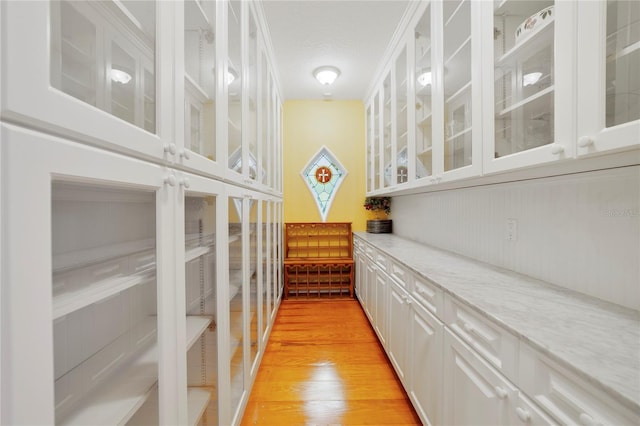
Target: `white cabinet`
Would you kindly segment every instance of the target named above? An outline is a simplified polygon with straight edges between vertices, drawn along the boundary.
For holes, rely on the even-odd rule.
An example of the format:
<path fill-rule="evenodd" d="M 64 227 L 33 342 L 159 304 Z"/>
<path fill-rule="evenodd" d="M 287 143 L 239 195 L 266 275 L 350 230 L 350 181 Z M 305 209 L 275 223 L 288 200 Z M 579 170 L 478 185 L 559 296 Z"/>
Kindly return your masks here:
<path fill-rule="evenodd" d="M 577 135 L 577 156 L 585 156 L 609 151 L 638 147 L 640 143 L 640 33 L 637 28 L 640 17 L 640 6 L 638 2 L 617 0 L 605 2 L 578 2 L 577 37 L 581 46 L 578 51 L 577 82 L 579 89 L 577 93 L 578 108 Z"/>
<path fill-rule="evenodd" d="M 375 275 L 374 288 L 372 289 L 375 293 L 375 300 L 373 306 L 374 327 L 382 346 L 386 348 L 387 344 L 388 330 L 388 311 L 387 302 L 389 291 L 389 277 L 378 267 L 374 267 Z"/>
<path fill-rule="evenodd" d="M 11 83 L 3 85 L 2 115 L 29 126 L 33 126 L 87 142 L 160 159 L 165 158 L 164 146 L 171 143 L 170 124 L 173 118 L 170 114 L 171 72 L 160 71 L 173 69 L 171 39 L 156 30 L 163 25 L 171 25 L 173 4 L 165 2 L 94 2 L 56 1 L 52 2 L 2 2 L 2 13 L 7 24 L 3 31 L 2 71 L 4 80 Z"/>
<path fill-rule="evenodd" d="M 444 327 L 442 322 L 424 308 L 418 301 L 412 303 L 409 312 L 408 340 L 409 344 L 406 359 L 408 364 L 407 371 L 407 391 L 417 412 L 424 424 L 432 425 L 443 424 L 442 414 L 443 364 L 443 339 Z"/>
<path fill-rule="evenodd" d="M 520 348 L 520 361 L 519 378 L 522 389 L 559 424 L 606 425 L 640 424 L 640 415 L 611 398 L 603 392 L 596 390 L 584 380 L 533 349 L 527 345 L 522 344 Z"/>
<path fill-rule="evenodd" d="M 477 354 L 468 347 L 450 331 L 446 330 L 444 334 L 444 377 L 444 424 L 467 425 L 506 425 L 511 423 L 511 411 L 515 410 L 514 401 L 517 396 L 517 388 L 499 374 Z"/>
<path fill-rule="evenodd" d="M 178 385 L 176 372 L 177 340 L 171 329 L 175 311 L 171 272 L 171 198 L 173 189 L 165 180 L 167 173 L 163 168 L 2 124 L 3 156 L 7 163 L 2 179 L 20 184 L 7 188 L 4 219 L 13 231 L 7 234 L 4 254 L 7 258 L 3 296 L 8 307 L 3 342 L 9 350 L 3 360 L 11 369 L 11 375 L 3 375 L 3 383 L 12 403 L 2 406 L 3 424 L 48 424 L 125 423 L 144 405 L 166 423 L 178 422 L 176 406 L 158 406 L 151 396 L 156 387 L 168 398 L 176 400 Z"/>
<path fill-rule="evenodd" d="M 573 157 L 575 149 L 573 123 L 576 107 L 574 102 L 575 84 L 575 68 L 574 53 L 576 49 L 575 28 L 575 3 L 569 2 L 539 1 L 522 2 L 508 0 L 484 4 L 484 16 L 492 25 L 484 28 L 483 34 L 485 46 L 491 54 L 486 55 L 483 65 L 485 74 L 485 111 L 492 111 L 492 117 L 484 122 L 485 130 L 484 173 L 507 170 L 565 159 Z"/>
<path fill-rule="evenodd" d="M 411 302 L 406 291 L 401 284 L 392 279 L 389 279 L 388 290 L 388 305 L 386 309 L 387 313 L 388 323 L 387 353 L 390 360 L 394 366 L 398 376 L 401 381 L 406 384 L 407 378 L 407 363 L 409 336 L 409 327 L 408 329 Z"/>

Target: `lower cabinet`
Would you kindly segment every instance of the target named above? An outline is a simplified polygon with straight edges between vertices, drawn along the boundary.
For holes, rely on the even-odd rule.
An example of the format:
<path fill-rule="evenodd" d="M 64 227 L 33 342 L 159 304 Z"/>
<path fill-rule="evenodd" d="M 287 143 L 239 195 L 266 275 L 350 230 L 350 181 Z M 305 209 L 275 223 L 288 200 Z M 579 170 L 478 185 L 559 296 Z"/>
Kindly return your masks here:
<path fill-rule="evenodd" d="M 443 342 L 444 324 L 417 302 L 412 302 L 409 311 L 409 327 L 407 357 L 408 362 L 407 375 L 408 394 L 418 414 L 424 423 L 430 425 L 443 424 L 441 408 L 442 404 L 443 366 Z"/>
<path fill-rule="evenodd" d="M 357 282 L 366 296 L 359 298 L 423 425 L 553 425 L 558 424 L 613 425 L 640 424 L 640 415 L 588 381 L 563 367 L 455 296 L 411 273 L 399 274 L 393 271 L 394 258 L 389 258 L 390 272 L 382 269 L 379 259 L 384 253 L 378 253 L 375 247 L 361 243 L 362 263 L 358 270 L 361 275 Z"/>

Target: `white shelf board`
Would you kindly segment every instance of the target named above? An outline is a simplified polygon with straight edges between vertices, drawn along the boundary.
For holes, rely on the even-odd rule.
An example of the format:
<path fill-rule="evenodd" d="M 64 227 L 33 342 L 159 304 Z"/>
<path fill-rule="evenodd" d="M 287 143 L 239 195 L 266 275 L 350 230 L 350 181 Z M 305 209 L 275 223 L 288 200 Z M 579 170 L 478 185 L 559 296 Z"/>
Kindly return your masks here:
<path fill-rule="evenodd" d="M 186 92 L 190 94 L 198 101 L 203 104 L 211 99 L 204 89 L 185 71 L 185 88 Z"/>
<path fill-rule="evenodd" d="M 206 14 L 199 3 L 195 0 L 187 0 L 184 2 L 185 12 L 184 10 L 185 22 L 185 28 L 190 30 L 205 29 L 211 29 L 211 25 L 208 18 Z"/>
<path fill-rule="evenodd" d="M 155 248 L 155 239 L 146 239 L 144 240 L 134 241 L 109 245 L 53 255 L 52 264 L 52 268 L 54 273 L 65 270 L 93 264 L 120 257 L 126 256 Z"/>
<path fill-rule="evenodd" d="M 554 84 L 548 87 L 521 101 L 514 104 L 509 107 L 502 110 L 498 112 L 497 116 L 500 118 L 509 113 L 530 104 L 534 104 L 536 101 L 540 100 L 545 96 L 549 94 L 554 92 Z"/>
<path fill-rule="evenodd" d="M 509 69 L 513 68 L 519 63 L 536 53 L 545 46 L 553 46 L 554 38 L 554 22 L 552 19 L 547 25 L 543 27 L 538 31 L 532 34 L 509 50 L 496 61 L 496 67 L 504 69 Z"/>
<path fill-rule="evenodd" d="M 199 388 L 192 388 L 188 388 L 187 394 L 188 402 L 188 425 L 197 425 L 205 411 L 209 403 L 211 395 L 209 391 Z"/>
<path fill-rule="evenodd" d="M 195 343 L 209 326 L 213 320 L 213 317 L 203 316 L 186 316 L 186 337 L 187 345 L 186 350 L 188 351 Z"/>
<path fill-rule="evenodd" d="M 468 127 L 459 132 L 458 132 L 450 137 L 445 139 L 446 142 L 452 141 L 466 134 L 471 132 L 471 128 L 469 127 Z"/>
<path fill-rule="evenodd" d="M 66 292 L 53 297 L 53 320 L 59 318 L 123 291 L 135 286 L 144 284 L 155 279 L 155 273 L 148 272 L 131 275 L 115 277 L 95 282 L 88 285 L 76 291 Z"/>
<path fill-rule="evenodd" d="M 81 402 L 81 406 L 59 421 L 59 425 L 119 425 L 127 423 L 131 418 L 150 396 L 157 381 L 157 347 L 155 343 L 145 350 L 130 363 L 119 370 L 119 374 L 87 394 Z"/>
<path fill-rule="evenodd" d="M 200 246 L 202 247 L 196 247 L 189 249 L 185 251 L 185 263 L 187 263 L 204 255 L 211 252 L 213 247 L 209 246 L 203 246 L 205 247 Z"/>

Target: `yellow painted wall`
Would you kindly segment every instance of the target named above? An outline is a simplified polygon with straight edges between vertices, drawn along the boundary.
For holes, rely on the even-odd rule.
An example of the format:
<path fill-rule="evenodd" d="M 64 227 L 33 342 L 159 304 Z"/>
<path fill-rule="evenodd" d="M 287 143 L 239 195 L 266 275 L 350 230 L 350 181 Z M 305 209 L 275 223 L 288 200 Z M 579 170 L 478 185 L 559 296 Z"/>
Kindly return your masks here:
<path fill-rule="evenodd" d="M 352 222 L 353 231 L 362 231 L 366 229 L 366 217 L 363 205 L 365 194 L 365 118 L 363 101 L 336 101 L 290 100 L 283 104 L 284 194 L 284 222 L 320 222 L 322 219 L 312 195 L 300 174 L 311 158 L 325 145 L 348 171 L 347 176 L 339 188 L 327 217 L 327 222 Z"/>

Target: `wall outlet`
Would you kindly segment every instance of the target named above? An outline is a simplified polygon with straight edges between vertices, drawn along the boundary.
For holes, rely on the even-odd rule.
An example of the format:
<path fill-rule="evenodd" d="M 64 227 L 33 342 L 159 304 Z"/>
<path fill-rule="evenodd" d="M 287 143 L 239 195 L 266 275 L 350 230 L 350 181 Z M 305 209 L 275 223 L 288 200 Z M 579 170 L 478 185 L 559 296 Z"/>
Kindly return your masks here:
<path fill-rule="evenodd" d="M 507 221 L 507 225 L 506 229 L 507 233 L 506 235 L 508 241 L 517 241 L 517 220 L 513 218 L 508 218 Z"/>

